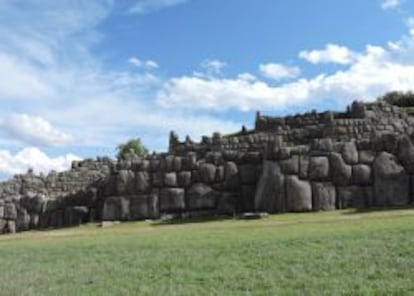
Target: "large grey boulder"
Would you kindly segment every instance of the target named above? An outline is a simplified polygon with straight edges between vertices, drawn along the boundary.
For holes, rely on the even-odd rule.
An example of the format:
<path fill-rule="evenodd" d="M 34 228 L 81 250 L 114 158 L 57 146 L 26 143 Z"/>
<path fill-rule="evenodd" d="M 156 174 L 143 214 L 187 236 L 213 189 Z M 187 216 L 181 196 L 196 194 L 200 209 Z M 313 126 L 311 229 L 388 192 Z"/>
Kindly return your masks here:
<path fill-rule="evenodd" d="M 341 151 L 344 161 L 348 164 L 354 164 L 358 163 L 358 152 L 355 142 L 347 142 L 342 145 L 342 149 Z"/>
<path fill-rule="evenodd" d="M 367 165 L 361 164 L 359 165 L 354 165 L 352 168 L 352 183 L 356 185 L 371 185 L 372 181 L 371 167 Z"/>
<path fill-rule="evenodd" d="M 125 198 L 125 197 L 116 196 L 114 197 L 107 197 L 104 203 L 102 215 L 102 220 L 107 221 L 124 220 L 128 220 L 130 215 L 129 206 L 129 199 Z"/>
<path fill-rule="evenodd" d="M 192 178 L 191 172 L 189 171 L 182 171 L 177 174 L 177 182 L 179 187 L 186 187 L 190 186 Z"/>
<path fill-rule="evenodd" d="M 174 172 L 164 173 L 164 183 L 163 181 L 164 186 L 171 187 L 176 187 L 177 185 L 177 174 Z"/>
<path fill-rule="evenodd" d="M 277 162 L 269 161 L 265 161 L 263 165 L 262 173 L 259 181 L 257 187 L 255 195 L 255 211 L 265 211 L 270 213 L 274 213 L 285 212 L 287 209 L 286 203 L 285 184 L 285 178 L 281 171 L 279 164 Z"/>
<path fill-rule="evenodd" d="M 297 155 L 291 155 L 293 156 L 289 159 L 280 161 L 280 166 L 282 173 L 287 175 L 292 174 L 298 174 L 299 170 L 299 156 Z"/>
<path fill-rule="evenodd" d="M 336 191 L 335 187 L 332 183 L 328 183 L 312 182 L 312 193 L 313 199 L 312 204 L 313 210 L 318 211 L 324 211 L 335 210 L 336 206 Z"/>
<path fill-rule="evenodd" d="M 351 186 L 341 186 L 337 188 L 337 202 L 338 208 L 344 209 L 352 207 L 355 208 L 364 208 L 370 205 L 372 196 L 371 195 L 371 191 L 372 191 L 371 187 Z"/>
<path fill-rule="evenodd" d="M 306 179 L 308 178 L 309 166 L 309 156 L 305 155 L 300 155 L 299 160 L 299 177 L 302 179 Z"/>
<path fill-rule="evenodd" d="M 27 210 L 21 207 L 17 207 L 16 227 L 16 230 L 19 231 L 24 231 L 29 229 L 30 223 L 30 216 L 27 211 Z"/>
<path fill-rule="evenodd" d="M 216 167 L 214 164 L 206 163 L 205 163 L 200 165 L 200 169 L 199 169 L 201 181 L 204 183 L 210 184 L 215 182 L 216 174 Z"/>
<path fill-rule="evenodd" d="M 375 159 L 376 153 L 375 151 L 369 150 L 363 150 L 359 151 L 359 162 L 363 164 L 367 164 L 371 165 Z"/>
<path fill-rule="evenodd" d="M 136 192 L 139 193 L 147 193 L 151 188 L 151 184 L 150 175 L 148 172 L 142 171 L 140 171 L 135 173 L 136 185 Z"/>
<path fill-rule="evenodd" d="M 408 136 L 405 136 L 400 138 L 398 145 L 398 157 L 401 162 L 408 173 L 413 174 L 414 174 L 414 146 Z"/>
<path fill-rule="evenodd" d="M 180 188 L 164 188 L 160 190 L 160 211 L 163 212 L 172 212 L 181 211 L 185 209 L 185 193 L 184 189 Z"/>
<path fill-rule="evenodd" d="M 64 221 L 65 225 L 80 225 L 83 223 L 87 222 L 89 214 L 89 211 L 87 207 L 81 206 L 77 206 L 73 207 L 67 207 L 64 211 Z"/>
<path fill-rule="evenodd" d="M 214 209 L 216 206 L 218 195 L 219 194 L 209 186 L 205 184 L 201 183 L 193 184 L 189 189 L 187 193 L 188 209 L 193 210 Z"/>
<path fill-rule="evenodd" d="M 227 190 L 231 191 L 234 190 L 238 190 L 240 187 L 240 180 L 238 167 L 235 162 L 229 161 L 225 163 L 224 168 L 224 186 Z"/>
<path fill-rule="evenodd" d="M 301 181 L 296 175 L 286 176 L 286 186 L 287 202 L 288 210 L 294 212 L 312 211 L 312 191 L 310 183 L 307 181 Z"/>
<path fill-rule="evenodd" d="M 254 206 L 255 200 L 254 202 L 255 197 L 256 187 L 255 185 L 242 185 L 241 188 L 240 210 L 245 212 L 249 212 L 254 211 Z"/>
<path fill-rule="evenodd" d="M 222 192 L 219 197 L 217 203 L 217 214 L 230 215 L 235 214 L 237 210 L 237 203 L 238 205 L 240 199 L 240 195 L 239 193 L 231 192 Z"/>
<path fill-rule="evenodd" d="M 145 219 L 149 217 L 149 200 L 150 196 L 148 195 L 135 195 L 137 196 L 133 196 L 129 197 L 129 203 L 130 219 L 133 220 L 140 220 Z"/>
<path fill-rule="evenodd" d="M 409 204 L 409 191 L 410 185 L 409 178 L 403 166 L 399 164 L 399 163 L 395 156 L 386 152 L 381 152 L 376 158 L 373 165 L 374 176 L 375 206 L 401 206 Z"/>
<path fill-rule="evenodd" d="M 126 195 L 133 194 L 135 191 L 135 175 L 133 171 L 127 170 L 120 170 L 117 175 L 116 180 L 116 189 L 117 195 Z"/>
<path fill-rule="evenodd" d="M 4 218 L 10 220 L 15 220 L 17 217 L 17 211 L 16 207 L 14 203 L 6 203 L 4 206 Z"/>
<path fill-rule="evenodd" d="M 240 176 L 242 184 L 255 184 L 257 180 L 257 168 L 255 165 L 247 164 L 249 165 L 244 165 L 240 166 Z"/>
<path fill-rule="evenodd" d="M 334 184 L 343 186 L 349 184 L 352 174 L 352 166 L 346 164 L 343 159 L 341 155 L 342 154 L 336 153 L 335 152 L 330 154 L 330 162 L 332 174 L 332 179 L 334 183 Z"/>
<path fill-rule="evenodd" d="M 329 161 L 327 157 L 322 156 L 320 157 L 312 157 L 310 158 L 309 169 L 309 178 L 310 180 L 321 181 L 328 179 L 330 174 Z"/>

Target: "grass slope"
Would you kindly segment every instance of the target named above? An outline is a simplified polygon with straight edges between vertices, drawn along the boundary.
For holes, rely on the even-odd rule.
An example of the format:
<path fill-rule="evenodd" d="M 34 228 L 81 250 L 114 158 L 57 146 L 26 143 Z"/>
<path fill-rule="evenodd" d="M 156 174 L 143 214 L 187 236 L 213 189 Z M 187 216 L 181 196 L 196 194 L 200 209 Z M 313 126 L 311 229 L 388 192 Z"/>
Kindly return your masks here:
<path fill-rule="evenodd" d="M 94 225 L 88 225 L 77 228 L 39 232 L 32 232 L 0 237 L 0 295 L 414 295 L 414 209 L 360 213 L 345 211 L 325 213 L 291 214 L 274 216 L 254 221 L 229 220 L 169 225 L 155 225 L 150 222 L 128 223 L 105 229 L 98 228 Z"/>

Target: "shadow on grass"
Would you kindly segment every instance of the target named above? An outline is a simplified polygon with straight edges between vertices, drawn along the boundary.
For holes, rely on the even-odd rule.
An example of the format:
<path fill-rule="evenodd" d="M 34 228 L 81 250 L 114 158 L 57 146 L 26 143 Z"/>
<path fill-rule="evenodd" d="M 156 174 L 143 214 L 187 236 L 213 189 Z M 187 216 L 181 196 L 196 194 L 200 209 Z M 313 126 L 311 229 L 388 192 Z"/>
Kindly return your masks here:
<path fill-rule="evenodd" d="M 216 215 L 216 216 L 194 217 L 174 217 L 157 220 L 150 224 L 153 226 L 176 225 L 183 224 L 200 223 L 204 223 L 218 221 L 227 221 L 237 219 L 237 216 L 227 215 Z"/>
<path fill-rule="evenodd" d="M 414 205 L 409 205 L 405 206 L 396 206 L 378 207 L 362 208 L 358 208 L 350 209 L 350 210 L 343 213 L 343 215 L 349 215 L 366 213 L 379 212 L 392 211 L 405 210 L 414 209 Z"/>

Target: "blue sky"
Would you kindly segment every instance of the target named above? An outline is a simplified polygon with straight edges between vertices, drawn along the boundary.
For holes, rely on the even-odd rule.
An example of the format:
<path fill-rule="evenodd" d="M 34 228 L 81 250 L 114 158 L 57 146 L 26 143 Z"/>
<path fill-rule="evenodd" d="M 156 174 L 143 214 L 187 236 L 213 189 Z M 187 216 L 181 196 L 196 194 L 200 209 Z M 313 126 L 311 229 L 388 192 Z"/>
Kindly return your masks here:
<path fill-rule="evenodd" d="M 354 99 L 371 100 L 389 90 L 409 90 L 414 84 L 414 3 L 407 0 L 353 0 L 341 1 L 313 0 L 96 0 L 0 0 L 0 7 L 0 151 L 0 176 L 4 177 L 33 167 L 36 172 L 66 169 L 73 159 L 105 155 L 114 156 L 117 144 L 132 137 L 141 137 L 150 150 L 162 151 L 167 148 L 169 130 L 176 130 L 182 139 L 188 134 L 197 141 L 202 135 L 218 131 L 223 133 L 238 131 L 242 125 L 253 126 L 255 110 L 274 115 L 302 112 L 312 109 L 342 109 Z"/>

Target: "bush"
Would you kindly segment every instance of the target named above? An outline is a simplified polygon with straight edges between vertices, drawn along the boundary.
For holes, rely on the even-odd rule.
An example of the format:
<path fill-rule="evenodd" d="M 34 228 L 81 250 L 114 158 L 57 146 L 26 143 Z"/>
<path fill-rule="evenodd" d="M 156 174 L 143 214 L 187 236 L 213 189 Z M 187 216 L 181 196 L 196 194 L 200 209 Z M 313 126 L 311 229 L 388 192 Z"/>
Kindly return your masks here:
<path fill-rule="evenodd" d="M 382 100 L 392 105 L 394 105 L 400 107 L 414 107 L 414 93 L 411 91 L 404 92 L 400 91 L 393 91 L 387 93 L 383 96 L 378 99 Z"/>

